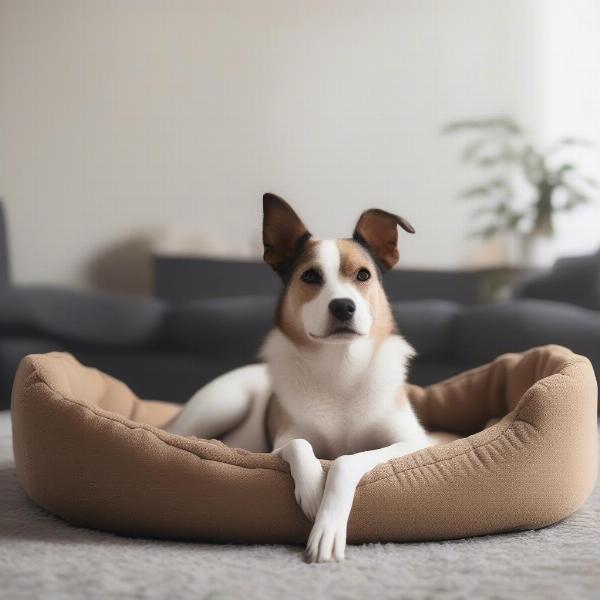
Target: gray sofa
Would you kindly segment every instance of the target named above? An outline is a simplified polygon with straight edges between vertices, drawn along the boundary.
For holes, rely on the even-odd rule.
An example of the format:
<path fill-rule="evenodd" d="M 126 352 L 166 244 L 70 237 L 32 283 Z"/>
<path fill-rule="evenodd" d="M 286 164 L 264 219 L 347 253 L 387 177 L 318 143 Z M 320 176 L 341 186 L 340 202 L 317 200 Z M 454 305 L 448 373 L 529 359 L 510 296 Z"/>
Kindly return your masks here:
<path fill-rule="evenodd" d="M 224 371 L 257 360 L 257 351 L 265 334 L 273 324 L 276 296 L 270 288 L 267 294 L 249 293 L 244 282 L 253 281 L 252 272 L 268 267 L 246 262 L 236 278 L 237 285 L 227 296 L 198 298 L 191 300 L 125 296 L 45 286 L 13 286 L 10 280 L 7 242 L 0 211 L 0 408 L 8 407 L 13 375 L 20 360 L 25 354 L 61 350 L 71 352 L 84 363 L 97 367 L 125 381 L 142 397 L 183 402 L 200 386 Z M 600 253 L 566 265 L 560 262 L 549 273 L 536 273 L 518 286 L 512 298 L 504 302 L 479 304 L 455 301 L 456 289 L 465 282 L 464 272 L 455 275 L 462 280 L 453 285 L 452 274 L 422 273 L 393 271 L 393 284 L 399 289 L 403 277 L 413 277 L 410 300 L 400 300 L 401 294 L 390 291 L 393 309 L 401 332 L 419 352 L 410 373 L 410 380 L 423 386 L 491 360 L 499 354 L 549 343 L 563 344 L 589 357 L 597 369 L 600 365 Z M 569 285 L 574 292 L 571 297 L 565 291 L 564 278 L 571 278 L 575 269 L 579 275 Z M 421 298 L 414 281 L 415 276 L 423 281 Z"/>

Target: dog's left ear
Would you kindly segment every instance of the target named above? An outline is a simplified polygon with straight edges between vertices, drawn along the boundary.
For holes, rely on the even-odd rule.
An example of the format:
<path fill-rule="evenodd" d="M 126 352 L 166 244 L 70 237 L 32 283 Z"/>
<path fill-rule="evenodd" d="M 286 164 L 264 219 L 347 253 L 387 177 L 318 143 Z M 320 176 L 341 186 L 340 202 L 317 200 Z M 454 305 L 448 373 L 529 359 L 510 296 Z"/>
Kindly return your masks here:
<path fill-rule="evenodd" d="M 355 227 L 353 235 L 354 240 L 367 246 L 378 262 L 383 270 L 391 269 L 399 260 L 397 225 L 410 233 L 415 233 L 413 226 L 404 218 L 380 209 L 370 209 L 362 213 Z"/>
<path fill-rule="evenodd" d="M 292 263 L 294 258 L 300 251 L 311 235 L 299 217 L 287 202 L 275 194 L 267 193 L 263 195 L 263 231 L 264 261 L 268 264 L 281 276 L 285 278 L 286 267 Z"/>

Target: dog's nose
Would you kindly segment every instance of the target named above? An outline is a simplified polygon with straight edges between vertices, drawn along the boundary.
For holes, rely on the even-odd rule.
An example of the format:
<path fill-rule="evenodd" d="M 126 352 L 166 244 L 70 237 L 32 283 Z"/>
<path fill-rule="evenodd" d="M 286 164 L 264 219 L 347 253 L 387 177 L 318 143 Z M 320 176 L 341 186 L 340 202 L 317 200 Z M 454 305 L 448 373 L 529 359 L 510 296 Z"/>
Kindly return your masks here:
<path fill-rule="evenodd" d="M 356 309 L 356 306 L 353 300 L 348 298 L 333 299 L 329 304 L 329 309 L 331 313 L 334 317 L 340 321 L 348 321 L 352 318 L 354 313 Z"/>

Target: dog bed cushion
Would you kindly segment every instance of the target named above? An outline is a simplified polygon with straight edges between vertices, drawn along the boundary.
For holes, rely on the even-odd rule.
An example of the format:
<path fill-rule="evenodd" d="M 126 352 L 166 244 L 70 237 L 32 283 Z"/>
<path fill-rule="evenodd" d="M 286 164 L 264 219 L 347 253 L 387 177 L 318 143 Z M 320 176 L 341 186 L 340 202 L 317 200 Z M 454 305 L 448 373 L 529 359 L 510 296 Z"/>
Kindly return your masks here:
<path fill-rule="evenodd" d="M 228 448 L 220 442 L 175 435 L 161 429 L 181 408 L 174 404 L 139 400 L 126 385 L 96 370 L 83 366 L 67 353 L 26 356 L 19 368 L 13 388 L 12 415 L 17 476 L 32 501 L 74 524 L 132 535 L 205 541 L 304 543 L 311 526 L 295 502 L 292 481 L 286 463 L 275 456 Z M 452 431 L 465 437 L 447 445 L 434 447 L 379 465 L 359 483 L 349 523 L 350 542 L 434 540 L 542 527 L 563 519 L 575 511 L 591 493 L 596 477 L 596 380 L 589 361 L 560 346 L 545 346 L 520 354 L 503 355 L 491 363 L 426 388 L 410 386 L 409 395 L 423 423 L 432 429 Z M 499 421 L 486 428 L 491 419 Z"/>

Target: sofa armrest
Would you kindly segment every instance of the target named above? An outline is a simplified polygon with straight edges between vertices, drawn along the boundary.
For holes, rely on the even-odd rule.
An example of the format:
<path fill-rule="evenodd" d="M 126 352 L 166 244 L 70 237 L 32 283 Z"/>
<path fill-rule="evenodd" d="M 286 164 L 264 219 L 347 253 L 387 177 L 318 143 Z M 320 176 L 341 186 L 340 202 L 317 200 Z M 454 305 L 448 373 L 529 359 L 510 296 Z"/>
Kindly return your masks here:
<path fill-rule="evenodd" d="M 600 310 L 600 252 L 591 255 L 572 257 L 567 257 L 557 260 L 552 269 L 534 274 L 522 280 L 515 288 L 513 292 L 513 298 L 533 298 L 567 303 L 594 310 Z"/>

